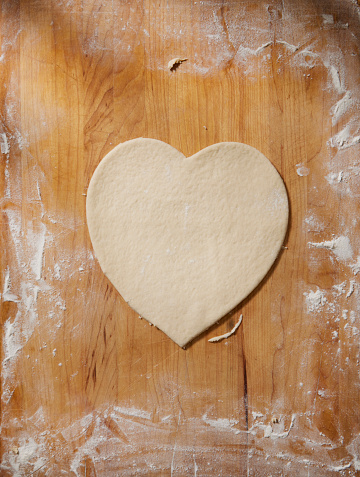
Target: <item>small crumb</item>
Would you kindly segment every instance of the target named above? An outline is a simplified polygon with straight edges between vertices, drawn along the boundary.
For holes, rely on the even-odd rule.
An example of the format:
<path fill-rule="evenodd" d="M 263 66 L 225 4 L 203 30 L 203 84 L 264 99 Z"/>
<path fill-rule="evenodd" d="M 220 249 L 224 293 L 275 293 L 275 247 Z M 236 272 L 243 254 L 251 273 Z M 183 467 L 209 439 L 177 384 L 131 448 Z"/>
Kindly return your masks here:
<path fill-rule="evenodd" d="M 300 176 L 308 176 L 310 172 L 309 168 L 308 168 L 302 163 L 298 163 L 300 164 L 296 164 L 296 173 Z"/>
<path fill-rule="evenodd" d="M 52 352 L 54 358 L 56 356 L 56 352 L 57 350 L 55 347 Z"/>
<path fill-rule="evenodd" d="M 209 129 L 205 126 L 202 127 L 206 130 L 207 130 Z"/>
<path fill-rule="evenodd" d="M 11 452 L 14 454 L 18 455 L 19 454 L 19 450 L 18 447 L 15 446 L 11 448 Z"/>
<path fill-rule="evenodd" d="M 279 423 L 279 419 L 277 417 L 273 417 L 272 419 L 272 423 L 275 424 Z"/>
<path fill-rule="evenodd" d="M 62 365 L 62 363 L 59 363 L 58 366 L 61 367 Z"/>
<path fill-rule="evenodd" d="M 176 57 L 178 58 L 174 58 L 169 61 L 167 66 L 170 71 L 174 71 L 180 64 L 188 60 L 187 58 L 182 58 Z"/>

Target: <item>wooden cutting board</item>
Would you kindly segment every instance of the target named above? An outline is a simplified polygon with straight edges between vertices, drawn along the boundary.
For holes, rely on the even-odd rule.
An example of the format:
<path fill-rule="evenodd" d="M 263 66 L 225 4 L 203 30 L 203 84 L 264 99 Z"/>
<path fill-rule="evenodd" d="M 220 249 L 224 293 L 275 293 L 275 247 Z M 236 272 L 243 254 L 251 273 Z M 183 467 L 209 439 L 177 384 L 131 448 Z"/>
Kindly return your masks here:
<path fill-rule="evenodd" d="M 359 175 L 360 171 L 359 100 L 359 8 L 353 0 L 184 1 L 174 0 L 3 0 L 1 8 L 0 96 L 1 190 L 1 316 L 2 320 L 1 417 L 1 476 L 260 476 L 310 476 L 355 475 L 360 468 L 359 375 L 360 304 Z M 219 141 L 241 141 L 257 148 L 271 160 L 285 180 L 291 206 L 291 219 L 284 249 L 265 280 L 237 309 L 184 350 L 133 312 L 103 275 L 92 250 L 86 225 L 85 204 L 88 183 L 98 163 L 117 143 L 140 136 L 161 139 L 188 155 Z M 244 321 L 234 335 L 220 343 L 208 343 L 209 338 L 231 330 L 242 312 Z M 168 71 L 168 61 L 175 57 L 189 58 L 174 71 Z"/>

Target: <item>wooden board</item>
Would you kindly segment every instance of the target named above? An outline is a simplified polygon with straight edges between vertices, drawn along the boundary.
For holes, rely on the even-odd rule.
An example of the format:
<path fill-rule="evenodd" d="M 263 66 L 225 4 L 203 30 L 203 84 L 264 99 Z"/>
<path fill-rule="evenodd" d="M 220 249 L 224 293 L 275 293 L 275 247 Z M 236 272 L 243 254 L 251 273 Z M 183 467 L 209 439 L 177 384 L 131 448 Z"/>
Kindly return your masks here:
<path fill-rule="evenodd" d="M 356 475 L 360 468 L 359 375 L 360 298 L 359 291 L 359 100 L 359 8 L 353 0 L 184 1 L 172 0 L 3 0 L 1 8 L 0 96 L 1 188 L 1 316 L 2 322 L 1 415 L 1 475 L 156 476 L 309 476 Z M 100 159 L 118 143 L 139 136 L 162 139 L 188 155 L 219 141 L 241 141 L 256 147 L 270 159 L 285 180 L 291 205 L 291 218 L 284 250 L 262 284 L 231 314 L 183 350 L 129 308 L 102 273 L 93 253 L 86 225 L 85 205 L 87 185 Z M 208 338 L 231 330 L 241 312 L 245 319 L 235 335 L 218 344 L 209 343 Z M 174 71 L 167 70 L 168 61 L 177 56 L 189 58 Z"/>

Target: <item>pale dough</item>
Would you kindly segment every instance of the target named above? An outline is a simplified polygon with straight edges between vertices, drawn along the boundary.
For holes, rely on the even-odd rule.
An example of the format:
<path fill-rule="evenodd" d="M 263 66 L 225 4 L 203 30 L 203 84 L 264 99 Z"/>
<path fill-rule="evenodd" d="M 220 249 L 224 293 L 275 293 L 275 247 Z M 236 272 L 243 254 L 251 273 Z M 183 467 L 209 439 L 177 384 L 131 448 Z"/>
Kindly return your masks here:
<path fill-rule="evenodd" d="M 154 139 L 138 138 L 118 145 L 101 161 L 92 178 L 88 190 L 86 206 L 89 231 L 94 250 L 103 271 L 130 306 L 142 316 L 164 332 L 179 345 L 183 346 L 209 327 L 240 303 L 259 283 L 271 267 L 283 243 L 288 221 L 288 201 L 285 186 L 279 174 L 266 157 L 256 149 L 241 143 L 219 143 L 208 147 L 188 158 L 170 145 Z"/>

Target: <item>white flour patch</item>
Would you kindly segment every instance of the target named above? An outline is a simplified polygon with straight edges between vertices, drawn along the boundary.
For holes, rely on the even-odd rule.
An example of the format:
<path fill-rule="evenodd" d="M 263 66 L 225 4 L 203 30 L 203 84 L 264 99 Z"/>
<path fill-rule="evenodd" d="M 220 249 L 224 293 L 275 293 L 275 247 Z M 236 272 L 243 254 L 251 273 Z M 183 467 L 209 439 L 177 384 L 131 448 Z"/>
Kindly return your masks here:
<path fill-rule="evenodd" d="M 21 216 L 17 210 L 8 208 L 4 212 L 7 217 L 9 230 L 15 251 L 17 263 L 20 267 L 24 264 L 23 260 L 22 243 L 22 231 Z"/>
<path fill-rule="evenodd" d="M 350 463 L 346 464 L 347 465 L 331 466 L 330 465 L 329 470 L 337 472 L 339 472 L 343 470 L 349 469 L 352 465 L 351 461 Z"/>
<path fill-rule="evenodd" d="M 276 44 L 281 44 L 283 45 L 293 53 L 297 51 L 299 49 L 299 45 L 295 45 L 291 44 L 286 41 L 282 40 L 277 40 Z"/>
<path fill-rule="evenodd" d="M 133 408 L 118 419 L 112 407 L 99 407 L 96 411 L 74 421 L 69 426 L 57 425 L 56 434 L 61 435 L 61 439 L 51 440 L 51 447 L 48 439 L 50 426 L 43 408 L 39 408 L 32 416 L 22 422 L 24 426 L 29 424 L 34 427 L 33 437 L 27 440 L 20 438 L 5 438 L 1 469 L 11 469 L 14 475 L 30 475 L 42 465 L 42 472 L 51 475 L 60 475 L 64 466 L 64 456 L 70 456 L 67 471 L 79 476 L 83 474 L 84 462 L 87 461 L 94 474 L 101 475 L 104 470 L 115 469 L 119 475 L 125 474 L 130 469 L 134 469 L 134 475 L 160 474 L 167 470 L 176 473 L 192 473 L 204 470 L 204 475 L 215 473 L 220 475 L 225 464 L 235 469 L 238 462 L 238 447 L 246 444 L 249 433 L 255 439 L 257 448 L 270 458 L 277 458 L 279 454 L 286 455 L 286 460 L 296 464 L 296 455 L 290 450 L 298 439 L 304 443 L 304 436 L 301 432 L 301 424 L 296 420 L 308 422 L 312 415 L 311 411 L 303 415 L 280 416 L 276 421 L 268 418 L 261 413 L 255 412 L 255 421 L 248 431 L 237 429 L 239 421 L 230 417 L 226 418 L 208 418 L 206 413 L 198 417 L 169 419 L 169 415 L 159 415 L 159 421 L 140 420 L 131 414 L 141 414 L 142 409 Z M 306 442 L 314 449 L 312 467 L 321 469 L 333 467 L 336 463 L 329 459 L 327 453 L 331 441 L 316 430 L 309 430 L 306 435 Z M 208 444 L 209 439 L 215 439 L 221 451 Z M 350 448 L 350 453 L 356 457 L 355 449 Z M 169 432 L 173 433 L 175 439 L 169 437 Z M 9 450 L 16 448 L 19 454 Z M 206 467 L 207 460 L 212 463 Z M 197 455 L 201 456 L 200 464 Z M 127 409 L 124 405 L 119 408 Z M 138 459 L 139 453 L 143 458 Z M 276 447 L 272 446 L 276 440 Z"/>
<path fill-rule="evenodd" d="M 330 146 L 339 150 L 346 149 L 354 146 L 360 143 L 360 138 L 358 121 L 350 120 L 348 124 L 340 131 L 332 137 L 330 138 L 329 143 Z"/>
<path fill-rule="evenodd" d="M 78 435 L 84 434 L 93 422 L 94 418 L 93 414 L 89 414 L 84 416 L 80 419 L 75 421 L 69 426 L 65 428 L 60 431 L 62 435 L 66 441 L 71 441 L 77 438 Z"/>
<path fill-rule="evenodd" d="M 10 145 L 8 141 L 6 133 L 0 133 L 0 139 L 1 139 L 0 143 L 0 147 L 1 153 L 6 155 L 9 154 L 10 150 Z"/>
<path fill-rule="evenodd" d="M 248 67 L 245 71 L 245 74 L 248 74 L 250 71 L 249 66 L 249 58 L 257 56 L 264 52 L 265 49 L 269 47 L 272 43 L 271 41 L 263 44 L 255 48 L 253 48 L 246 46 L 240 45 L 234 57 L 234 60 L 237 64 L 245 66 L 247 65 Z"/>
<path fill-rule="evenodd" d="M 332 161 L 327 167 L 332 171 L 325 176 L 328 183 L 333 187 L 337 194 L 345 195 L 350 198 L 354 198 L 358 199 L 360 196 L 360 165 L 357 160 L 357 156 L 354 157 L 355 161 L 350 161 L 345 151 L 341 150 L 337 152 Z M 352 225 L 354 225 L 357 217 L 355 211 L 353 213 Z"/>
<path fill-rule="evenodd" d="M 311 46 L 308 47 L 295 52 L 293 56 L 289 58 L 289 63 L 291 67 L 295 69 L 297 68 L 301 68 L 305 71 L 310 70 L 319 64 L 322 64 L 320 59 L 319 54 L 311 50 Z"/>
<path fill-rule="evenodd" d="M 338 94 L 342 94 L 346 92 L 345 91 L 341 81 L 339 69 L 336 66 L 332 65 L 325 65 L 329 67 L 328 68 L 330 76 L 331 76 L 332 84 L 335 90 Z"/>
<path fill-rule="evenodd" d="M 339 260 L 343 261 L 347 261 L 353 257 L 353 251 L 350 242 L 349 238 L 345 236 L 340 236 L 329 241 L 317 242 L 308 242 L 308 245 L 314 248 L 326 249 L 332 252 Z"/>
<path fill-rule="evenodd" d="M 356 275 L 360 272 L 360 256 L 358 256 L 356 262 L 354 264 L 350 265 L 350 267 L 352 270 L 355 276 Z"/>
<path fill-rule="evenodd" d="M 329 184 L 331 185 L 338 184 L 342 181 L 343 177 L 343 171 L 339 171 L 338 173 L 331 172 L 326 176 L 325 177 Z"/>
<path fill-rule="evenodd" d="M 233 427 L 239 423 L 239 421 L 234 419 L 223 418 L 213 419 L 209 419 L 205 413 L 202 417 L 202 420 L 208 425 L 217 429 L 222 430 L 234 431 Z"/>
<path fill-rule="evenodd" d="M 9 360 L 15 357 L 18 352 L 22 348 L 16 326 L 16 322 L 11 322 L 11 318 L 8 318 L 4 325 L 5 330 L 4 331 L 4 338 L 3 342 L 4 352 L 4 364 Z M 16 321 L 16 317 L 15 320 Z"/>
<path fill-rule="evenodd" d="M 343 282 L 337 285 L 333 285 L 334 292 L 333 292 L 336 296 L 340 296 L 340 295 L 345 293 L 346 281 Z"/>
<path fill-rule="evenodd" d="M 11 285 L 10 272 L 9 266 L 8 265 L 5 271 L 4 281 L 4 285 L 2 299 L 3 302 L 17 302 L 19 299 L 19 297 L 13 293 L 12 293 L 11 289 Z"/>
<path fill-rule="evenodd" d="M 18 304 L 18 310 L 14 319 L 9 318 L 5 323 L 6 332 L 4 336 L 4 341 L 5 357 L 3 363 L 3 377 L 5 380 L 10 376 L 9 372 L 11 371 L 8 366 L 8 361 L 14 358 L 27 342 L 32 335 L 37 324 L 37 316 L 36 304 L 39 291 L 39 287 L 25 282 L 21 284 L 20 302 Z M 4 393 L 6 389 L 6 386 L 4 386 Z"/>
<path fill-rule="evenodd" d="M 57 262 L 54 266 L 54 278 L 57 280 L 61 280 L 61 278 L 60 267 L 58 263 Z"/>
<path fill-rule="evenodd" d="M 132 407 L 130 408 L 115 406 L 114 409 L 115 412 L 118 413 L 129 416 L 138 417 L 144 419 L 150 420 L 151 418 L 151 413 L 148 412 L 143 410 Z"/>
<path fill-rule="evenodd" d="M 117 439 L 112 439 L 108 432 L 106 433 L 101 431 L 103 428 L 101 420 L 97 417 L 95 421 L 95 426 L 94 433 L 91 437 L 86 440 L 84 444 L 78 447 L 70 464 L 70 470 L 78 477 L 82 475 L 80 472 L 81 464 L 85 457 L 89 457 L 93 460 L 100 461 L 105 459 L 109 459 L 113 454 L 113 445 L 116 443 Z M 101 458 L 96 458 L 97 450 L 101 444 L 108 444 L 106 447 L 107 451 L 103 452 Z"/>
<path fill-rule="evenodd" d="M 326 304 L 327 300 L 325 296 L 325 292 L 319 289 L 315 291 L 310 290 L 310 292 L 305 292 L 304 294 L 308 313 L 309 312 L 317 312 L 321 310 L 325 304 Z"/>
<path fill-rule="evenodd" d="M 22 150 L 25 148 L 26 148 L 30 145 L 29 144 L 28 138 L 23 136 L 20 131 L 16 128 L 15 127 L 15 131 L 12 137 L 15 141 L 19 149 Z"/>
<path fill-rule="evenodd" d="M 8 199 L 12 198 L 11 197 L 11 186 L 10 177 L 9 166 L 10 166 L 9 162 L 9 157 L 7 157 L 6 160 L 4 173 L 5 183 L 4 197 Z"/>
<path fill-rule="evenodd" d="M 324 224 L 320 221 L 320 219 L 314 215 L 308 215 L 304 220 L 305 224 L 307 224 L 308 228 L 307 226 L 308 231 L 319 232 L 323 231 L 325 227 L 324 228 Z"/>
<path fill-rule="evenodd" d="M 355 282 L 356 284 L 355 280 L 350 280 L 349 290 L 348 291 L 346 295 L 346 298 L 348 298 L 352 295 L 355 290 Z"/>
<path fill-rule="evenodd" d="M 6 454 L 7 462 L 7 469 L 11 470 L 14 477 L 21 477 L 25 475 L 31 475 L 36 472 L 43 467 L 47 460 L 42 457 L 38 457 L 39 452 L 43 450 L 42 446 L 36 443 L 33 438 L 26 439 L 22 438 L 19 446 L 16 453 L 11 452 Z M 32 474 L 28 473 L 30 468 Z M 25 468 L 27 469 L 25 472 Z"/>
<path fill-rule="evenodd" d="M 322 14 L 323 22 L 324 24 L 328 24 L 333 25 L 334 23 L 334 18 L 332 14 Z"/>
<path fill-rule="evenodd" d="M 332 118 L 332 126 L 336 125 L 340 118 L 351 108 L 356 104 L 356 102 L 352 96 L 352 93 L 348 90 L 341 99 L 335 104 L 331 110 Z"/>
<path fill-rule="evenodd" d="M 34 233 L 29 227 L 28 232 L 29 241 L 33 250 L 33 257 L 31 261 L 31 267 L 37 281 L 41 279 L 43 262 L 43 258 L 45 243 L 46 230 L 46 226 L 41 222 L 39 225 L 40 230 L 38 233 Z"/>

